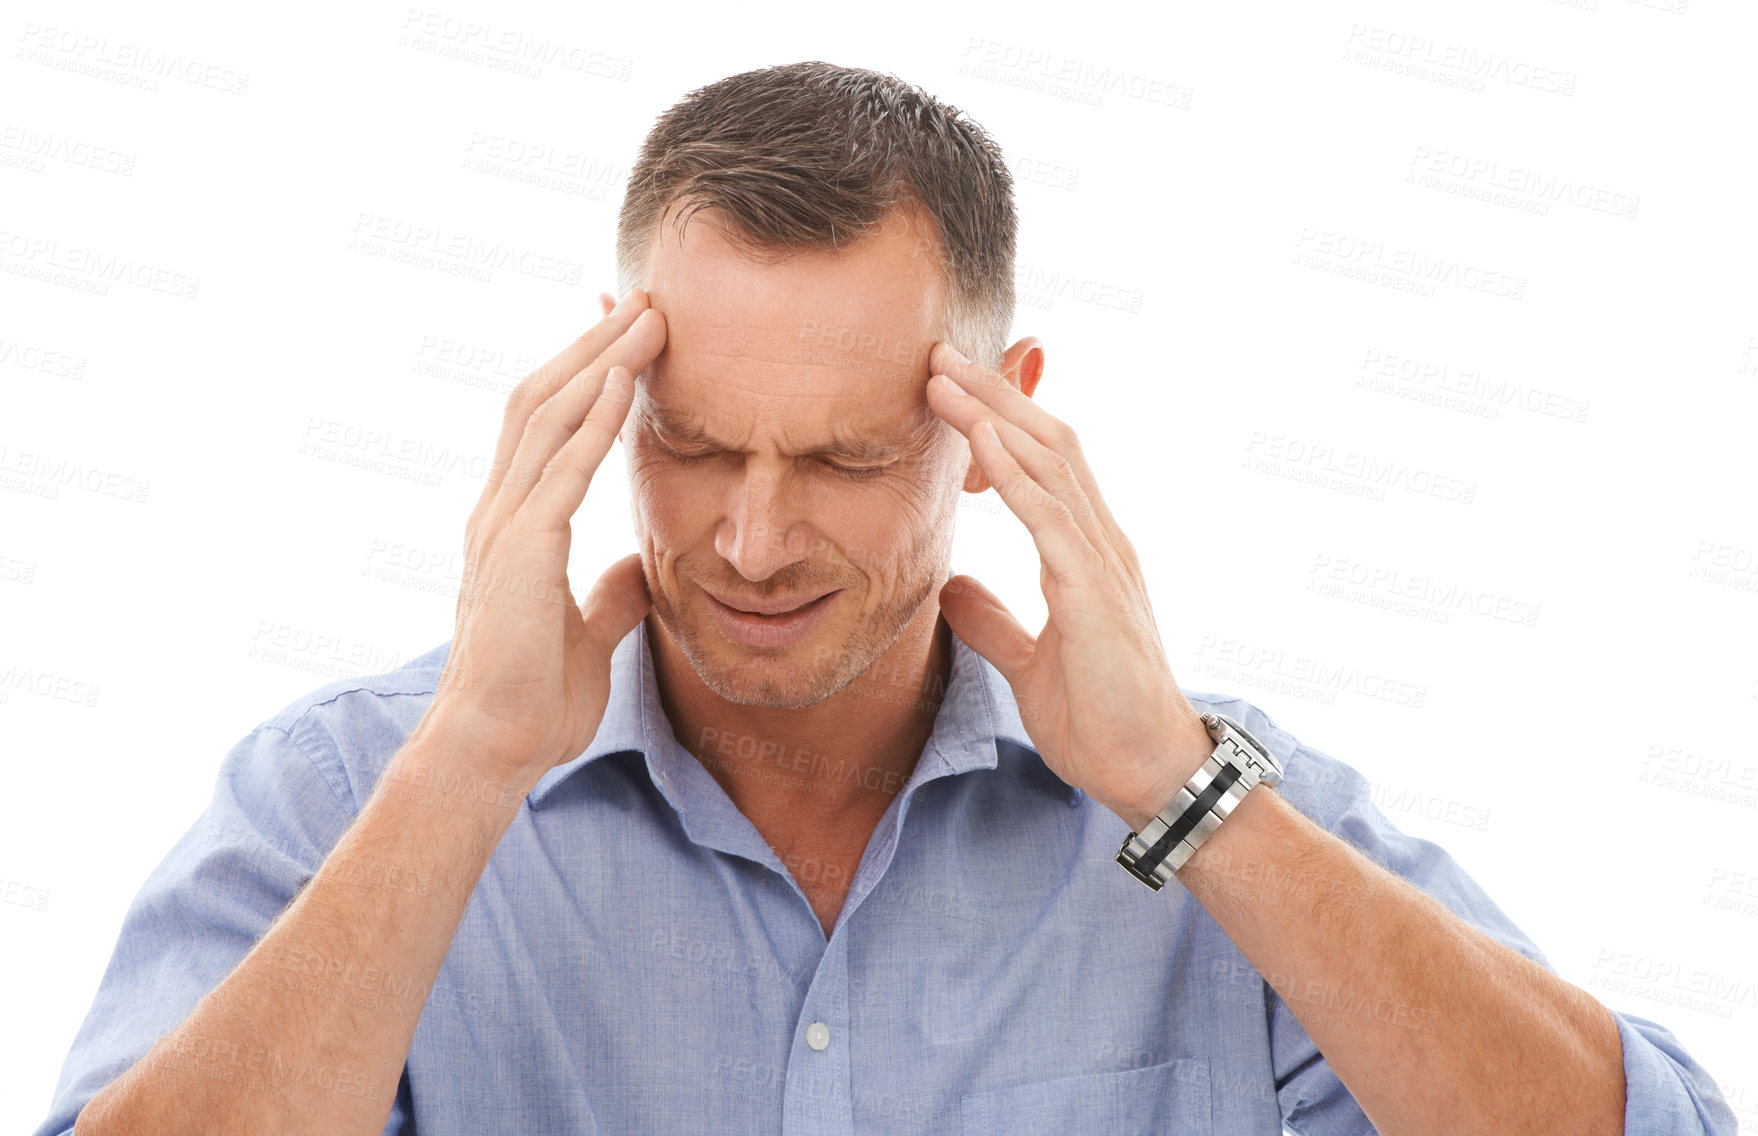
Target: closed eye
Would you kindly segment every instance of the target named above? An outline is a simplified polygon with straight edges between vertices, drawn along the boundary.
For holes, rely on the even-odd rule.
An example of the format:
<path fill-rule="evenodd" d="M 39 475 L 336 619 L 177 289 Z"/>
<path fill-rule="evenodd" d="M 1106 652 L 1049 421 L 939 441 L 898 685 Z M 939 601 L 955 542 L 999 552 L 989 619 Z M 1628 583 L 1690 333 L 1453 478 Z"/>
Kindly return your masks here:
<path fill-rule="evenodd" d="M 718 455 L 713 452 L 698 454 L 682 454 L 662 446 L 665 453 L 673 460 L 681 464 L 690 464 L 706 460 Z"/>
<path fill-rule="evenodd" d="M 886 470 L 887 466 L 865 467 L 847 467 L 823 460 L 821 464 L 849 480 L 860 481 L 870 480 L 879 476 Z M 661 447 L 671 459 L 681 464 L 693 464 L 723 455 L 722 451 L 712 451 L 695 454 L 680 453 L 662 445 Z"/>
<path fill-rule="evenodd" d="M 846 467 L 825 461 L 823 464 L 843 475 L 853 480 L 866 480 L 874 478 L 883 473 L 886 468 L 885 466 L 872 467 Z"/>

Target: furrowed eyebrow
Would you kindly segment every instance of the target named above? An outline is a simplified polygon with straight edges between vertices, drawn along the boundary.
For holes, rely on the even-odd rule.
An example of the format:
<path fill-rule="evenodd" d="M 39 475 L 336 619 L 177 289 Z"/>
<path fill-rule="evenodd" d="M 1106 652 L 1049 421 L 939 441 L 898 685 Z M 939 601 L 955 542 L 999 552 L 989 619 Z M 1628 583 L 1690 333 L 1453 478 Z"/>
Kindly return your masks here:
<path fill-rule="evenodd" d="M 923 403 L 925 414 L 919 417 L 916 429 L 901 439 L 875 437 L 857 428 L 841 427 L 831 442 L 823 446 L 797 452 L 781 451 L 787 457 L 829 457 L 851 462 L 875 464 L 894 460 L 924 445 L 932 437 L 938 417 Z M 649 398 L 645 402 L 644 413 L 673 443 L 732 451 L 738 447 L 716 440 L 707 434 L 700 420 L 691 415 L 661 406 Z"/>

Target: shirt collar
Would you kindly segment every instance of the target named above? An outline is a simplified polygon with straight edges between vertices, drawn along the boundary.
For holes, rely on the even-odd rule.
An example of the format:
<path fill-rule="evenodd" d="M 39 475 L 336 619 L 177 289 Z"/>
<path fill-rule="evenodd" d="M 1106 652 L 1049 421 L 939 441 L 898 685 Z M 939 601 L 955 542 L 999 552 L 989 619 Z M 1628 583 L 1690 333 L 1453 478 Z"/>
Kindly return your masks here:
<path fill-rule="evenodd" d="M 680 803 L 670 787 L 684 782 L 682 764 L 700 764 L 677 740 L 659 700 L 645 618 L 614 648 L 610 668 L 610 690 L 606 710 L 595 737 L 579 756 L 546 772 L 527 797 L 528 806 L 538 809 L 557 787 L 601 757 L 631 752 L 643 755 L 655 783 L 681 813 Z M 953 633 L 951 670 L 929 740 L 903 792 L 927 780 L 977 770 L 998 768 L 998 742 L 1007 742 L 1035 753 L 1008 683 L 997 670 Z M 900 687 L 900 698 L 910 693 Z"/>

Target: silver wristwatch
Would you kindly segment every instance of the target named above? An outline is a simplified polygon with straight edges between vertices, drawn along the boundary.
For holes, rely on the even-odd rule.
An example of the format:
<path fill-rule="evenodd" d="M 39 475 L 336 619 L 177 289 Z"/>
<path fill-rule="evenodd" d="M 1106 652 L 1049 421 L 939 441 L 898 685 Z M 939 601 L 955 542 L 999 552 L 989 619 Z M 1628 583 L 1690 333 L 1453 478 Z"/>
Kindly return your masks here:
<path fill-rule="evenodd" d="M 1200 718 L 1217 745 L 1209 758 L 1163 810 L 1138 834 L 1130 831 L 1117 858 L 1119 864 L 1156 891 L 1186 862 L 1257 783 L 1274 786 L 1282 782 L 1283 768 L 1274 756 L 1235 721 L 1217 713 L 1203 713 Z"/>

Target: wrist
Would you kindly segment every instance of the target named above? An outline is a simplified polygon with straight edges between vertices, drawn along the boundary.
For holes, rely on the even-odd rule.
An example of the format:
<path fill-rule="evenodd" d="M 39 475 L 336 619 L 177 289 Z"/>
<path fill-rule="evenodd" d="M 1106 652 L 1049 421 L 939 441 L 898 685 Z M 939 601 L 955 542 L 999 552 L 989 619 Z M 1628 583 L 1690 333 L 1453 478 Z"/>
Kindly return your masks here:
<path fill-rule="evenodd" d="M 1260 782 L 1233 810 L 1226 820 L 1175 873 L 1182 882 L 1199 875 L 1212 873 L 1236 862 L 1254 863 L 1254 849 L 1261 849 L 1270 825 L 1282 819 L 1289 807 L 1273 786 Z"/>
<path fill-rule="evenodd" d="M 1152 817 L 1143 821 L 1148 806 L 1130 804 L 1118 814 L 1142 824 L 1132 828 L 1119 851 L 1117 862 L 1143 883 L 1157 891 L 1183 867 L 1259 784 L 1277 785 L 1283 778 L 1279 760 L 1238 723 L 1216 712 L 1202 715 L 1202 724 L 1214 743 L 1196 771 Z"/>
<path fill-rule="evenodd" d="M 1129 827 L 1132 832 L 1141 832 L 1169 805 L 1214 752 L 1217 745 L 1199 717 L 1193 713 L 1187 720 L 1185 728 L 1176 733 L 1177 740 L 1168 747 L 1171 752 L 1164 764 L 1162 774 L 1145 789 L 1133 793 L 1112 809 Z"/>
<path fill-rule="evenodd" d="M 425 793 L 436 806 L 448 809 L 475 804 L 508 811 L 516 810 L 543 774 L 541 770 L 506 760 L 490 746 L 481 742 L 464 721 L 431 715 L 424 717 L 386 766 L 382 780 L 394 782 L 406 790 Z"/>

